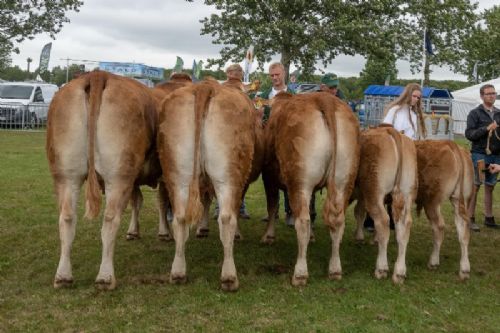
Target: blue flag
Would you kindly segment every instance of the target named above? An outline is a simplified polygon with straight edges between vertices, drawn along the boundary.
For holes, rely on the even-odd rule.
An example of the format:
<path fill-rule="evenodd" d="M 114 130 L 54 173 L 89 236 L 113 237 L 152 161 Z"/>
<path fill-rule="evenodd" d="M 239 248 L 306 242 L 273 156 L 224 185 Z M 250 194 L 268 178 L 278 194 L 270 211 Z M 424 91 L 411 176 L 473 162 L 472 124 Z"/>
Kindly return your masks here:
<path fill-rule="evenodd" d="M 425 37 L 425 48 L 427 53 L 431 55 L 435 55 L 434 54 L 432 43 L 430 37 L 430 33 L 427 31 L 426 30 Z"/>

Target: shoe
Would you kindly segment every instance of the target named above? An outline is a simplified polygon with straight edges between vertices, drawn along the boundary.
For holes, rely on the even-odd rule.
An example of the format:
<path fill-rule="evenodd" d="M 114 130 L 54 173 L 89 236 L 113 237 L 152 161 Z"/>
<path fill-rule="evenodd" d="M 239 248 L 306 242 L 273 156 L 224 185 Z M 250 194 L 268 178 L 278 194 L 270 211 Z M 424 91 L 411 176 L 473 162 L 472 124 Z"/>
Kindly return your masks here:
<path fill-rule="evenodd" d="M 269 218 L 270 217 L 266 216 L 262 218 L 261 221 L 264 222 L 269 222 Z M 275 220 L 279 220 L 279 216 L 277 213 L 275 216 Z"/>
<path fill-rule="evenodd" d="M 245 211 L 240 211 L 239 216 L 242 219 L 249 220 L 251 218 L 249 214 Z"/>
<path fill-rule="evenodd" d="M 469 228 L 470 230 L 475 232 L 479 232 L 480 230 L 479 226 L 476 224 L 475 219 L 476 218 L 472 217 L 471 216 L 469 224 Z"/>
<path fill-rule="evenodd" d="M 285 221 L 286 225 L 290 227 L 294 227 L 294 220 L 292 215 L 291 214 L 287 214 L 286 217 Z"/>
<path fill-rule="evenodd" d="M 484 222 L 485 226 L 492 228 L 500 228 L 500 225 L 495 223 L 494 217 L 492 216 L 490 217 L 485 217 L 485 221 Z"/>
<path fill-rule="evenodd" d="M 372 217 L 366 216 L 363 226 L 366 231 L 370 232 L 374 232 L 374 223 L 373 219 L 370 218 Z"/>

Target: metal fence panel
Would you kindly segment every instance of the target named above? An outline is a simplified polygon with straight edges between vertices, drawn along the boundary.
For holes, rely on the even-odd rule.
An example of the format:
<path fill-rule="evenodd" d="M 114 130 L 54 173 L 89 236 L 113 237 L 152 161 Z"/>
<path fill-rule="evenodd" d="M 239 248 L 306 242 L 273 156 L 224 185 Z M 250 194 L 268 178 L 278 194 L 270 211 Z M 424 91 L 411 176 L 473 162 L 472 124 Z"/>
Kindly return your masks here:
<path fill-rule="evenodd" d="M 45 103 L 33 103 L 28 105 L 24 105 L 15 103 L 10 104 L 8 103 L 2 103 L 0 106 L 0 129 L 19 130 L 25 130 L 44 129 L 46 126 L 48 109 L 49 105 Z"/>

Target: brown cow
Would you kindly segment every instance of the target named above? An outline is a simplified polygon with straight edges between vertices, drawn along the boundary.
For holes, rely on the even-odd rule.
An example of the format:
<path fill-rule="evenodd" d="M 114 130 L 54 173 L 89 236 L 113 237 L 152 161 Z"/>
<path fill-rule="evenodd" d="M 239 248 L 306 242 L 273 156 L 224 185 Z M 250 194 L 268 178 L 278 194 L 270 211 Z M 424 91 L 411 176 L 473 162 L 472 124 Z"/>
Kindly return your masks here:
<path fill-rule="evenodd" d="M 252 162 L 252 169 L 243 193 L 243 199 L 248 189 L 249 185 L 258 179 L 261 173 L 265 150 L 264 133 L 262 118 L 262 114 L 256 111 L 253 112 L 254 118 L 254 125 L 255 139 L 254 152 Z M 212 199 L 212 193 L 205 193 L 204 202 L 203 200 L 204 208 L 203 215 L 197 226 L 196 233 L 196 238 L 203 238 L 208 237 L 209 229 L 209 210 Z M 249 103 L 249 105 L 253 110 L 253 102 L 249 99 L 247 94 L 241 92 L 241 88 L 238 83 L 242 80 L 232 79 L 222 83 L 222 85 L 234 88 Z M 236 240 L 240 240 L 243 238 L 241 234 L 238 225 L 237 227 L 235 237 Z"/>
<path fill-rule="evenodd" d="M 168 241 L 172 240 L 170 227 L 166 218 L 167 210 L 170 205 L 164 183 L 161 180 L 161 170 L 158 157 L 151 162 L 152 166 L 151 170 L 155 170 L 154 175 L 160 177 L 157 179 L 141 180 L 137 182 L 132 193 L 131 200 L 132 213 L 127 234 L 127 240 L 132 240 L 140 238 L 139 223 L 139 212 L 143 202 L 143 197 L 140 189 L 140 185 L 148 185 L 152 187 L 156 187 L 156 183 L 158 183 L 157 203 L 159 212 L 159 219 L 158 238 L 163 241 Z M 187 86 L 192 84 L 190 76 L 182 73 L 178 73 L 171 76 L 170 81 L 156 85 L 151 91 L 155 100 L 158 112 L 161 107 L 161 103 L 168 94 L 179 88 Z"/>
<path fill-rule="evenodd" d="M 115 240 L 122 214 L 125 209 L 137 180 L 147 176 L 151 158 L 155 156 L 155 127 L 157 115 L 154 101 L 148 88 L 134 80 L 99 71 L 95 71 L 73 80 L 60 90 L 51 103 L 48 115 L 46 150 L 50 168 L 54 182 L 59 208 L 59 227 L 61 243 L 61 255 L 54 282 L 55 288 L 73 283 L 70 256 L 71 246 L 75 235 L 77 198 L 82 184 L 87 180 L 86 197 L 86 217 L 95 218 L 99 214 L 101 197 L 100 190 L 105 191 L 105 208 L 101 233 L 103 246 L 100 269 L 96 279 L 96 287 L 104 289 L 114 289 L 116 285 L 113 261 Z"/>
<path fill-rule="evenodd" d="M 417 160 L 415 147 L 411 139 L 399 133 L 391 127 L 372 129 L 362 132 L 360 140 L 361 152 L 355 194 L 357 201 L 355 208 L 355 215 L 357 222 L 356 240 L 364 239 L 363 230 L 363 223 L 367 212 L 374 220 L 376 231 L 376 238 L 378 242 L 378 255 L 376 263 L 375 278 L 387 278 L 388 269 L 387 254 L 387 246 L 390 234 L 389 225 L 389 217 L 384 206 L 384 199 L 390 194 L 392 198 L 392 215 L 395 223 L 396 237 L 398 245 L 398 254 L 392 278 L 394 283 L 401 283 L 405 281 L 406 271 L 405 255 L 412 222 L 411 208 L 417 193 Z"/>
<path fill-rule="evenodd" d="M 165 99 L 161 110 L 158 143 L 160 160 L 164 172 L 163 177 L 171 200 L 174 216 L 172 225 L 176 247 L 176 251 L 169 280 L 173 283 L 186 281 L 185 243 L 189 233 L 189 226 L 197 224 L 202 214 L 202 206 L 200 188 L 208 188 L 214 191 L 220 208 L 218 220 L 220 237 L 224 250 L 224 259 L 222 267 L 221 282 L 223 290 L 237 290 L 239 285 L 233 255 L 233 245 L 238 213 L 243 191 L 250 175 L 254 151 L 255 139 L 253 107 L 244 96 L 233 88 L 225 87 L 211 81 L 176 90 Z"/>
<path fill-rule="evenodd" d="M 444 236 L 444 221 L 440 208 L 444 201 L 448 198 L 454 207 L 454 219 L 461 250 L 459 277 L 463 280 L 468 279 L 470 274 L 470 265 L 468 255 L 468 246 L 470 234 L 467 207 L 473 191 L 474 170 L 469 152 L 462 148 L 452 141 L 445 141 L 427 140 L 416 142 L 419 174 L 419 188 L 416 202 L 418 213 L 423 208 L 431 224 L 434 237 L 433 250 L 429 260 L 428 267 L 434 269 L 438 267 L 440 249 Z"/>
<path fill-rule="evenodd" d="M 359 147 L 358 143 L 359 125 L 350 108 L 337 98 L 327 93 L 315 93 L 293 96 L 281 93 L 274 98 L 271 115 L 265 131 L 266 141 L 266 156 L 262 173 L 267 199 L 269 222 L 263 241 L 274 239 L 274 219 L 277 208 L 279 189 L 287 189 L 296 229 L 298 242 L 298 256 L 292 280 L 292 285 L 306 285 L 308 277 L 306 252 L 310 236 L 310 226 L 309 203 L 313 191 L 327 186 L 327 196 L 324 206 L 323 216 L 326 224 L 330 229 L 330 235 L 332 239 L 332 253 L 329 265 L 329 277 L 333 279 L 341 279 L 342 271 L 339 254 L 339 249 L 344 229 L 345 210 L 354 185 L 359 159 Z"/>

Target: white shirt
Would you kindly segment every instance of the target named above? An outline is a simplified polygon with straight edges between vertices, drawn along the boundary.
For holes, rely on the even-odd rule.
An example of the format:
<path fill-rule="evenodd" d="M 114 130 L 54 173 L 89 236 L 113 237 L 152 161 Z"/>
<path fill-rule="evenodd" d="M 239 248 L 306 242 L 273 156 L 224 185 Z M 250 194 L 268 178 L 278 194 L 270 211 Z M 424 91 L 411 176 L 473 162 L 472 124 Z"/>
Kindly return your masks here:
<path fill-rule="evenodd" d="M 391 124 L 397 131 L 402 133 L 413 140 L 418 140 L 418 127 L 417 114 L 412 110 L 409 114 L 409 110 L 408 106 L 401 107 L 396 105 L 389 109 L 382 123 Z M 409 116 L 411 113 L 411 119 L 413 123 L 414 127 L 412 127 Z"/>
<path fill-rule="evenodd" d="M 287 88 L 286 85 L 283 89 L 280 90 L 276 90 L 273 86 L 271 92 L 269 94 L 269 99 L 271 99 L 275 97 L 278 93 L 282 92 L 286 92 Z"/>

